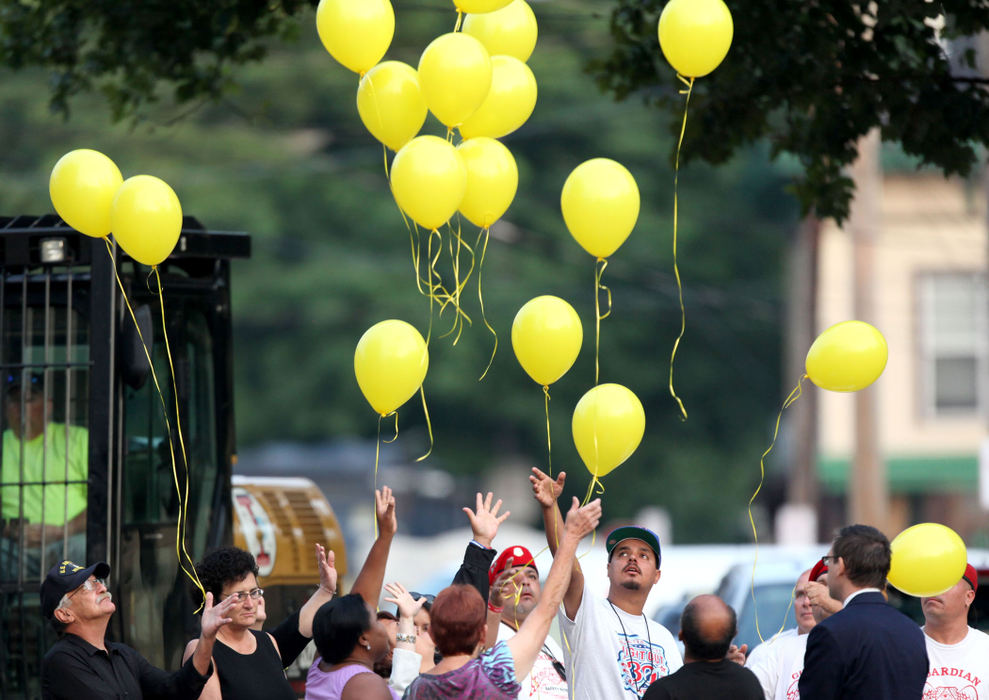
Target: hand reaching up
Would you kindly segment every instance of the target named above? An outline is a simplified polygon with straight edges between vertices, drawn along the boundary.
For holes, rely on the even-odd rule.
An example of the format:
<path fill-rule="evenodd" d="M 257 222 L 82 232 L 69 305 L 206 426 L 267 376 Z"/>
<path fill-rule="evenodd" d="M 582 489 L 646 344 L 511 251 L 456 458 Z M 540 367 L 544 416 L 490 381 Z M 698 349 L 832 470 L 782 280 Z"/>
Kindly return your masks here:
<path fill-rule="evenodd" d="M 229 596 L 218 604 L 214 606 L 212 593 L 207 592 L 203 606 L 201 625 L 201 633 L 203 638 L 210 639 L 215 639 L 218 631 L 221 627 L 231 622 L 231 618 L 226 616 L 232 606 L 238 601 L 238 597 L 234 595 Z"/>
<path fill-rule="evenodd" d="M 533 494 L 535 498 L 543 508 L 551 508 L 556 504 L 557 500 L 562 493 L 566 476 L 566 472 L 560 472 L 555 480 L 537 468 L 533 467 L 529 480 L 533 490 Z"/>
<path fill-rule="evenodd" d="M 503 504 L 500 498 L 492 507 L 493 493 L 489 491 L 484 498 L 479 491 L 476 495 L 476 512 L 467 507 L 462 508 L 469 520 L 473 533 L 473 539 L 480 544 L 490 548 L 493 540 L 501 523 L 511 514 L 509 510 L 499 516 L 498 512 Z"/>
<path fill-rule="evenodd" d="M 577 498 L 574 496 L 571 508 L 566 516 L 565 529 L 568 534 L 579 540 L 594 530 L 600 522 L 602 511 L 600 498 L 593 500 L 585 506 L 581 507 Z"/>
<path fill-rule="evenodd" d="M 380 534 L 384 536 L 393 536 L 397 530 L 397 519 L 395 513 L 395 509 L 396 501 L 389 486 L 384 486 L 379 490 L 375 490 L 376 516 Z"/>
<path fill-rule="evenodd" d="M 396 604 L 400 618 L 404 618 L 410 620 L 419 612 L 426 600 L 425 596 L 415 600 L 409 592 L 401 583 L 396 582 L 394 583 L 385 584 L 384 588 L 391 596 L 384 599 L 387 602 Z"/>
<path fill-rule="evenodd" d="M 320 587 L 327 593 L 332 596 L 336 591 L 338 575 L 335 569 L 335 554 L 332 549 L 327 550 L 318 542 L 315 546 L 316 561 L 317 567 L 320 573 Z"/>

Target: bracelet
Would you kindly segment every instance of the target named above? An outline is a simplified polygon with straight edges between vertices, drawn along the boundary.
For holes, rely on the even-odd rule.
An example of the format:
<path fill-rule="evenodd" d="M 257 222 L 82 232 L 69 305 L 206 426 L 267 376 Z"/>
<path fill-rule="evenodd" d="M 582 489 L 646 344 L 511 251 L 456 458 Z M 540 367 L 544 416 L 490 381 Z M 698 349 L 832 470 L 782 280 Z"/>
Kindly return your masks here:
<path fill-rule="evenodd" d="M 503 612 L 504 606 L 495 606 L 490 602 L 489 601 L 488 606 L 489 611 L 493 612 L 494 613 L 499 613 Z"/>
<path fill-rule="evenodd" d="M 396 633 L 396 642 L 405 642 L 414 644 L 417 638 L 414 633 Z"/>

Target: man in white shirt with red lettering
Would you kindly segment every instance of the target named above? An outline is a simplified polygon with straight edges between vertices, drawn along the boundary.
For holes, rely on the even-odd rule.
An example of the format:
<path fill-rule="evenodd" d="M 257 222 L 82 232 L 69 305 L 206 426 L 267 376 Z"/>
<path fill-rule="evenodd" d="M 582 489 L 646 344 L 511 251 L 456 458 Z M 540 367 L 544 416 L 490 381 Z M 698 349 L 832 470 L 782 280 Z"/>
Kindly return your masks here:
<path fill-rule="evenodd" d="M 968 611 L 974 599 L 978 585 L 977 572 L 969 563 L 961 580 L 950 589 L 939 596 L 925 597 L 921 599 L 925 622 L 924 630 L 929 662 L 929 670 L 923 696 L 924 700 L 938 700 L 942 698 L 976 700 L 989 697 L 989 635 L 967 625 Z"/>
<path fill-rule="evenodd" d="M 637 527 L 620 527 L 608 535 L 605 544 L 609 556 L 607 574 L 610 584 L 607 598 L 601 599 L 585 586 L 585 578 L 579 566 L 575 566 L 558 616 L 564 640 L 566 668 L 571 700 L 638 700 L 654 681 L 679 669 L 684 664 L 676 641 L 667 629 L 644 615 L 643 608 L 650 591 L 660 578 L 661 553 L 658 537 L 648 529 Z M 555 480 L 534 467 L 530 479 L 535 497 L 541 505 L 548 544 L 554 554 L 564 524 L 556 501 L 563 489 L 565 473 L 561 472 Z"/>

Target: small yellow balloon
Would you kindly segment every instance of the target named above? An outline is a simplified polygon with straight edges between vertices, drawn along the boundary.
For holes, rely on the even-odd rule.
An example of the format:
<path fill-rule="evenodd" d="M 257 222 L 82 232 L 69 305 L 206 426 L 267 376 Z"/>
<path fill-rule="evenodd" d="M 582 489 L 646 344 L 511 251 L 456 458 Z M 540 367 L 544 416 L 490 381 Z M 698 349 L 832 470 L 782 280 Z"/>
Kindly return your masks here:
<path fill-rule="evenodd" d="M 644 410 L 637 396 L 624 386 L 616 384 L 601 384 L 588 391 L 578 402 L 574 410 L 572 421 L 572 429 L 575 445 L 582 460 L 590 473 L 597 477 L 607 474 L 626 461 L 636 450 L 644 434 L 645 422 Z"/>
<path fill-rule="evenodd" d="M 445 126 L 452 127 L 460 125 L 480 107 L 491 87 L 492 69 L 491 58 L 481 42 L 472 36 L 458 32 L 445 34 L 433 40 L 422 53 L 418 65 L 419 81 L 427 107 Z"/>
<path fill-rule="evenodd" d="M 962 538 L 949 527 L 937 523 L 922 523 L 906 529 L 891 542 L 891 566 L 888 576 L 888 582 L 908 595 L 923 597 L 939 596 L 960 581 L 967 565 L 967 551 Z"/>
<path fill-rule="evenodd" d="M 178 198 L 172 188 L 161 179 L 148 175 L 138 175 L 127 179 L 119 188 L 113 202 L 111 212 L 111 228 L 116 241 L 130 257 L 145 265 L 156 266 L 168 257 L 177 244 L 182 228 L 182 209 Z"/>
<path fill-rule="evenodd" d="M 389 148 L 397 152 L 420 131 L 426 117 L 427 109 L 420 89 L 416 69 L 399 61 L 385 61 L 375 66 L 361 78 L 357 94 L 357 107 L 360 118 L 370 133 Z"/>
<path fill-rule="evenodd" d="M 114 197 L 123 180 L 121 172 L 111 159 L 102 153 L 89 149 L 77 149 L 65 154 L 57 161 L 51 173 L 49 184 L 50 197 L 57 213 L 70 226 L 80 232 L 93 237 L 105 237 L 111 230 L 110 213 Z"/>
<path fill-rule="evenodd" d="M 533 112 L 537 99 L 537 86 L 534 74 L 526 64 L 512 56 L 493 56 L 492 61 L 492 78 L 489 92 L 477 110 L 464 121 L 459 128 L 463 138 L 474 138 L 480 136 L 500 138 L 513 132 L 525 123 Z"/>
<path fill-rule="evenodd" d="M 361 390 L 371 407 L 382 416 L 396 410 L 417 392 L 425 377 L 429 362 L 427 346 L 421 334 L 411 325 L 404 321 L 392 319 L 379 322 L 367 330 L 360 339 L 355 350 L 354 363 L 356 379 Z"/>
<path fill-rule="evenodd" d="M 836 392 L 853 392 L 866 388 L 879 378 L 887 364 L 888 352 L 886 340 L 876 328 L 865 322 L 853 320 L 833 325 L 818 336 L 807 353 L 805 364 L 807 376 L 819 387 Z"/>
<path fill-rule="evenodd" d="M 496 140 L 484 137 L 465 140 L 457 148 L 465 163 L 467 175 L 467 184 L 464 197 L 459 207 L 460 212 L 472 223 L 481 228 L 489 227 L 502 216 L 511 204 L 516 194 L 518 185 L 518 171 L 516 162 L 509 149 Z"/>
<path fill-rule="evenodd" d="M 487 13 L 499 10 L 507 5 L 512 0 L 454 0 L 454 4 L 457 10 L 462 13 Z"/>
<path fill-rule="evenodd" d="M 568 302 L 556 296 L 544 295 L 532 299 L 520 308 L 512 324 L 512 345 L 517 358 L 522 367 L 537 384 L 547 386 L 554 383 L 568 371 L 578 356 L 581 347 L 583 335 L 581 322 L 576 312 Z"/>
<path fill-rule="evenodd" d="M 467 172 L 463 159 L 455 147 L 444 139 L 430 135 L 415 137 L 397 153 L 393 161 L 390 174 L 391 189 L 400 208 L 422 227 L 432 230 L 444 224 L 457 210 L 463 200 L 467 184 Z"/>
<path fill-rule="evenodd" d="M 531 8 L 525 0 L 514 0 L 502 9 L 483 14 L 468 14 L 464 19 L 462 31 L 479 39 L 492 57 L 499 55 L 509 55 L 525 63 L 531 55 L 537 42 L 538 30 L 536 18 Z"/>
<path fill-rule="evenodd" d="M 722 0 L 671 0 L 664 8 L 658 24 L 658 35 L 663 54 L 674 69 L 682 76 L 696 78 L 709 74 L 723 61 L 730 47 L 733 35 L 733 23 L 730 11 Z"/>
<path fill-rule="evenodd" d="M 584 162 L 575 168 L 567 178 L 561 194 L 561 208 L 565 222 L 572 236 L 588 253 L 597 258 L 607 258 L 621 246 L 635 226 L 640 209 L 640 195 L 635 179 L 626 168 L 614 160 L 603 158 L 596 158 Z"/>
<path fill-rule="evenodd" d="M 348 69 L 362 75 L 379 62 L 389 48 L 394 35 L 395 21 L 394 11 L 390 0 L 320 0 L 316 14 L 317 31 L 321 41 L 331 56 Z"/>

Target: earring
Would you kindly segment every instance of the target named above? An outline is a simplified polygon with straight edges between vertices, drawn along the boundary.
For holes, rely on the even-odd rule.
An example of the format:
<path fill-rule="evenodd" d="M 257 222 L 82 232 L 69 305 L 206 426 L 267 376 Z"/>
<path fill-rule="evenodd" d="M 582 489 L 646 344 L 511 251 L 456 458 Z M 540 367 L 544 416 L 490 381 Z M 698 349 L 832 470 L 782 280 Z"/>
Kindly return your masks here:
<path fill-rule="evenodd" d="M 371 649 L 371 645 L 368 643 L 367 644 L 366 642 L 365 647 L 369 652 Z"/>

